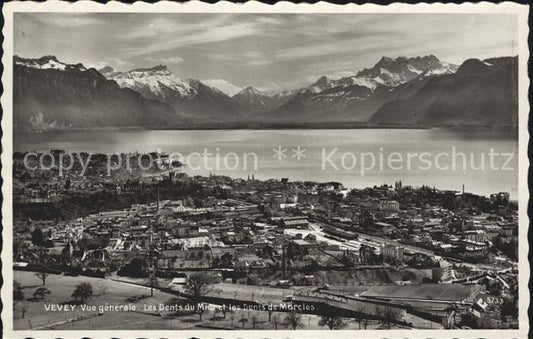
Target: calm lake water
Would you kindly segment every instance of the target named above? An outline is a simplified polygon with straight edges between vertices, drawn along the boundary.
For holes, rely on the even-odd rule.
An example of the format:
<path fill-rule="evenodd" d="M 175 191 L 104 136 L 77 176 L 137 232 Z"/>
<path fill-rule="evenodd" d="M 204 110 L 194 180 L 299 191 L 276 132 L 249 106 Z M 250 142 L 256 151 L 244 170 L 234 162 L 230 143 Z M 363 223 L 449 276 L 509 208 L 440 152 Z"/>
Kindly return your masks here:
<path fill-rule="evenodd" d="M 253 174 L 257 179 L 286 178 L 292 180 L 337 181 L 351 188 L 359 188 L 402 180 L 403 184 L 418 186 L 423 184 L 439 188 L 461 190 L 463 183 L 466 191 L 486 195 L 496 192 L 505 191 L 511 193 L 512 198 L 517 198 L 518 164 L 517 139 L 498 131 L 475 129 L 460 130 L 440 129 L 362 129 L 344 130 L 334 129 L 330 130 L 196 130 L 192 131 L 166 130 L 85 131 L 81 132 L 21 133 L 14 136 L 14 151 L 48 151 L 52 149 L 62 149 L 69 152 L 111 153 L 116 152 L 150 152 L 159 150 L 166 153 L 179 152 L 187 165 L 181 169 L 189 175 L 215 173 L 243 178 Z"/>

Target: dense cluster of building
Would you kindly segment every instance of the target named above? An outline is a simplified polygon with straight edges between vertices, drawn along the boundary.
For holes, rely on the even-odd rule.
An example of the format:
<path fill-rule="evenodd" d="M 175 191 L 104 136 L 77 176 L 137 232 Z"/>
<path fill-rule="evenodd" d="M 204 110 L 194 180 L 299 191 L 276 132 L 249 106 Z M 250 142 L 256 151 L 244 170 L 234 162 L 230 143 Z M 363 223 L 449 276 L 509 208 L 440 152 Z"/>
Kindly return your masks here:
<path fill-rule="evenodd" d="M 145 188 L 157 192 L 156 199 L 147 203 L 136 203 L 120 209 L 100 211 L 68 220 L 17 220 L 14 226 L 14 262 L 44 263 L 42 254 L 37 254 L 34 233 L 38 228 L 47 242 L 48 267 L 106 276 L 112 274 L 142 276 L 155 269 L 157 276 L 173 278 L 185 284 L 188 270 L 212 270 L 227 282 L 254 285 L 274 286 L 319 284 L 313 272 L 350 267 L 371 266 L 411 267 L 431 270 L 431 278 L 425 283 L 486 283 L 488 287 L 497 285 L 499 293 L 509 294 L 516 281 L 516 241 L 518 226 L 516 206 L 506 193 L 496 193 L 487 198 L 463 192 L 440 190 L 424 186 L 414 188 L 401 183 L 349 190 L 339 183 L 291 182 L 287 179 L 259 181 L 252 176 L 245 179 L 235 179 L 223 176 L 189 177 L 182 173 L 153 174 L 132 180 L 118 177 L 110 178 L 99 175 L 81 177 L 71 176 L 59 177 L 48 172 L 41 173 L 20 171 L 14 181 L 14 198 L 20 210 L 36 204 L 49 204 L 69 198 L 73 194 L 90 194 L 103 190 L 119 196 Z M 485 264 L 486 270 L 477 275 L 466 269 Z M 194 184 L 195 190 L 189 191 L 182 189 Z M 400 281 L 396 284 L 413 284 L 413 281 Z"/>

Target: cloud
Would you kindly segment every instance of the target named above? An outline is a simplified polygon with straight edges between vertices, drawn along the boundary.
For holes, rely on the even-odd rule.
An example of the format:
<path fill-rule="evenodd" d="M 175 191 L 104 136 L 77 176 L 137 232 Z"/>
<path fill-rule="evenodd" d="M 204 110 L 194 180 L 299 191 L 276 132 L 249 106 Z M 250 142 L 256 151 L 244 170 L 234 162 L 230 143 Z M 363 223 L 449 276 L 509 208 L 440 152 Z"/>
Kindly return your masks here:
<path fill-rule="evenodd" d="M 261 66 L 271 64 L 272 62 L 271 60 L 261 59 L 257 59 L 253 60 L 251 60 L 247 63 L 250 65 L 255 66 Z"/>
<path fill-rule="evenodd" d="M 116 70 L 119 70 L 124 71 L 130 69 L 133 65 L 133 63 L 121 59 L 115 58 L 107 62 L 104 66 L 110 65 L 108 66 L 110 66 Z M 105 63 L 101 62 L 97 64 L 103 64 Z"/>
<path fill-rule="evenodd" d="M 89 68 L 101 69 L 107 66 L 110 66 L 116 70 L 125 70 L 132 67 L 133 63 L 121 59 L 115 58 L 106 61 L 102 61 L 88 62 L 84 64 L 84 65 Z"/>
<path fill-rule="evenodd" d="M 176 64 L 180 63 L 184 61 L 182 57 L 177 56 L 165 58 L 155 58 L 151 56 L 150 56 L 146 59 L 150 62 L 166 64 Z"/>
<path fill-rule="evenodd" d="M 276 18 L 272 16 L 264 16 L 256 19 L 256 22 L 271 25 L 281 25 L 281 21 Z"/>
<path fill-rule="evenodd" d="M 263 55 L 263 53 L 256 51 L 247 51 L 244 55 L 245 57 L 250 58 L 261 58 Z"/>
<path fill-rule="evenodd" d="M 102 20 L 95 18 L 72 17 L 71 17 L 63 17 L 58 19 L 54 19 L 54 23 L 56 26 L 67 27 L 76 27 L 94 25 L 98 25 L 102 23 Z"/>
<path fill-rule="evenodd" d="M 285 84 L 281 84 L 276 82 L 268 81 L 264 81 L 259 84 L 259 85 L 253 87 L 255 87 L 262 92 L 268 94 L 274 94 L 279 92 L 285 89 Z"/>
<path fill-rule="evenodd" d="M 109 65 L 109 63 L 108 62 L 104 62 L 101 61 L 97 62 L 90 62 L 85 65 L 86 67 L 90 68 L 94 68 L 98 70 L 103 68 Z"/>
<path fill-rule="evenodd" d="M 377 49 L 382 50 L 384 49 L 383 40 L 371 38 L 356 38 L 321 44 L 311 43 L 304 46 L 299 46 L 287 49 L 276 55 L 275 59 L 279 61 L 317 57 L 321 57 L 333 55 L 345 54 L 349 52 L 357 52 L 357 54 L 363 54 L 368 51 Z M 407 40 L 404 44 L 410 44 Z"/>
<path fill-rule="evenodd" d="M 135 17 L 137 22 L 133 26 L 129 27 L 128 31 L 121 35 L 121 38 L 129 40 L 134 40 L 148 38 L 153 38 L 157 39 L 162 37 L 179 36 L 202 31 L 210 27 L 216 27 L 221 26 L 228 22 L 225 15 L 218 15 L 196 20 L 193 22 L 186 22 L 183 20 L 179 20 L 180 17 L 171 17 L 167 16 L 161 17 L 150 17 L 146 20 L 147 17 L 143 15 L 139 15 Z"/>
<path fill-rule="evenodd" d="M 235 57 L 235 55 L 233 53 L 229 54 L 216 53 L 212 53 L 205 56 L 207 57 L 214 60 L 223 61 L 231 61 L 236 60 Z"/>
<path fill-rule="evenodd" d="M 266 58 L 265 57 L 264 53 L 257 51 L 249 51 L 245 53 L 244 52 L 244 57 L 248 59 L 247 64 L 251 65 L 252 66 L 261 66 L 265 65 L 273 63 L 271 62 L 273 61 Z"/>
<path fill-rule="evenodd" d="M 95 16 L 91 14 L 84 13 L 80 14 L 76 13 L 47 13 L 47 15 L 43 15 L 40 13 L 20 13 L 20 17 L 31 22 L 37 22 L 58 27 L 66 27 L 71 28 L 95 25 L 105 24 L 107 22 L 101 18 Z"/>
<path fill-rule="evenodd" d="M 339 71 L 326 74 L 329 78 L 334 79 L 338 79 L 351 76 L 355 76 L 357 73 L 357 72 L 347 70 L 349 71 Z"/>
<path fill-rule="evenodd" d="M 82 62 L 87 65 L 119 67 L 124 70 L 156 64 L 176 64 L 183 76 L 194 78 L 223 78 L 238 83 L 256 83 L 261 86 L 262 81 L 278 82 L 282 88 L 305 85 L 315 81 L 322 75 L 344 76 L 375 64 L 382 55 L 394 57 L 434 54 L 444 61 L 460 63 L 467 57 L 487 57 L 494 54 L 517 54 L 516 16 L 508 14 L 357 14 L 233 13 L 45 13 L 16 13 L 14 23 L 14 52 L 24 56 L 38 56 L 53 54 L 70 63 Z M 274 88 L 274 84 L 265 84 L 265 88 Z M 186 63 L 188 67 L 178 67 Z"/>
<path fill-rule="evenodd" d="M 261 34 L 263 31 L 256 26 L 243 23 L 234 23 L 229 25 L 207 27 L 202 31 L 194 33 L 177 35 L 173 34 L 161 37 L 153 43 L 149 42 L 140 47 L 130 48 L 125 54 L 129 56 L 137 56 L 172 50 L 181 47 L 208 43 L 225 41 L 243 37 Z"/>
<path fill-rule="evenodd" d="M 115 64 L 116 66 L 121 68 L 125 67 L 129 67 L 133 65 L 132 63 L 124 60 L 118 59 L 114 59 L 112 62 L 112 64 Z"/>

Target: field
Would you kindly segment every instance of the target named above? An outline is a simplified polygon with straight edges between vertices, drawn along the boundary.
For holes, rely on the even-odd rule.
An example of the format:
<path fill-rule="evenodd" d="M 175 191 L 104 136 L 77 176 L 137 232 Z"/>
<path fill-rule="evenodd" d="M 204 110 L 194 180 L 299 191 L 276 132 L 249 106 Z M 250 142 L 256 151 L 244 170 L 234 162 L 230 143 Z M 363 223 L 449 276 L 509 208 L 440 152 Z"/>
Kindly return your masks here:
<path fill-rule="evenodd" d="M 475 291 L 473 286 L 469 286 L 450 284 L 420 284 L 422 285 L 402 286 L 374 286 L 361 294 L 365 296 L 375 296 L 398 297 L 423 299 L 459 301 L 470 298 Z"/>
<path fill-rule="evenodd" d="M 86 301 L 88 305 L 127 305 L 126 299 L 131 297 L 150 294 L 150 288 L 128 284 L 105 279 L 78 276 L 74 277 L 55 275 L 48 275 L 45 287 L 49 289 L 51 293 L 42 300 L 33 300 L 32 296 L 34 291 L 43 284 L 41 280 L 37 278 L 33 272 L 14 271 L 14 279 L 22 285 L 25 298 L 24 304 L 27 310 L 22 320 L 20 312 L 15 311 L 14 329 L 22 329 L 39 328 L 59 322 L 66 321 L 82 316 L 94 316 L 99 312 L 90 312 L 82 311 L 80 305 L 73 311 L 46 311 L 45 305 L 61 304 L 72 300 L 71 295 L 77 285 L 86 281 L 92 285 L 94 297 Z M 154 296 L 142 300 L 142 304 L 156 304 L 163 303 L 174 296 L 170 294 L 155 291 Z M 116 314 L 123 319 L 123 312 L 106 312 L 104 317 L 106 321 L 111 321 Z"/>
<path fill-rule="evenodd" d="M 201 321 L 197 314 L 186 315 L 178 317 L 164 317 L 155 312 L 142 311 L 149 305 L 157 307 L 176 296 L 154 290 L 154 297 L 149 297 L 150 291 L 147 287 L 107 279 L 53 275 L 48 276 L 45 287 L 51 291 L 43 300 L 33 300 L 32 293 L 43 284 L 32 272 L 14 271 L 14 279 L 22 285 L 25 299 L 24 303 L 26 311 L 23 319 L 18 308 L 14 312 L 14 330 L 36 329 L 73 330 L 91 330 L 178 329 L 276 329 L 275 318 L 278 323 L 278 330 L 287 329 L 281 324 L 286 313 L 273 311 L 270 322 L 268 312 L 243 309 L 238 309 L 232 314 L 227 314 L 225 319 L 221 313 L 216 313 L 212 310 L 214 306 L 210 305 L 211 309 L 203 314 Z M 77 285 L 83 282 L 91 283 L 95 295 L 87 301 L 86 305 L 128 305 L 127 298 L 144 295 L 148 297 L 130 304 L 137 306 L 137 311 L 107 311 L 99 315 L 97 311 L 82 311 L 79 304 L 75 310 L 63 311 L 47 311 L 44 305 L 58 305 L 72 300 L 71 295 Z M 263 302 L 278 303 L 289 290 L 264 288 L 239 285 L 219 284 L 213 287 L 211 295 L 225 297 L 232 300 L 237 290 L 237 299 L 253 299 Z M 302 314 L 303 329 L 328 329 L 318 325 L 319 316 Z M 345 319 L 347 329 L 359 329 L 359 324 L 354 319 Z M 366 329 L 376 329 L 384 325 L 371 321 Z"/>
<path fill-rule="evenodd" d="M 284 297 L 293 293 L 292 289 L 271 288 L 259 286 L 241 285 L 221 283 L 222 284 L 215 284 L 209 293 L 210 296 L 228 299 L 233 299 L 251 301 L 256 301 L 260 303 L 280 303 Z"/>

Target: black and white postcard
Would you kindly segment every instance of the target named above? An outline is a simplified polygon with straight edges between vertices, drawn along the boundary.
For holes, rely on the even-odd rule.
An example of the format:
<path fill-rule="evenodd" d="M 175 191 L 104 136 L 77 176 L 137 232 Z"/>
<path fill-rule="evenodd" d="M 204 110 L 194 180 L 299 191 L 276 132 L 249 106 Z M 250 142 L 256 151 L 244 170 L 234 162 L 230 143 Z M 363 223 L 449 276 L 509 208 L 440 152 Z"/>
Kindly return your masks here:
<path fill-rule="evenodd" d="M 2 128 L 3 321 L 5 338 L 299 338 L 526 338 L 529 328 L 527 180 L 528 158 L 527 6 L 509 3 L 391 5 L 275 4 L 192 3 L 46 3 L 18 2 L 4 5 Z"/>

